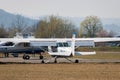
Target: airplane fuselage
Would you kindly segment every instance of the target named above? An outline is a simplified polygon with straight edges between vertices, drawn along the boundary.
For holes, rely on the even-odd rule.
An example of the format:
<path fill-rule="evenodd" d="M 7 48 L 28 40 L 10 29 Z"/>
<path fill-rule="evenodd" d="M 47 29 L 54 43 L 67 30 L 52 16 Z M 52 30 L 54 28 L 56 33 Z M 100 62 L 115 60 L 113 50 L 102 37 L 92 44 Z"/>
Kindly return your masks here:
<path fill-rule="evenodd" d="M 36 53 L 45 52 L 39 47 L 21 47 L 7 46 L 1 46 L 0 48 L 0 52 L 5 53 Z"/>

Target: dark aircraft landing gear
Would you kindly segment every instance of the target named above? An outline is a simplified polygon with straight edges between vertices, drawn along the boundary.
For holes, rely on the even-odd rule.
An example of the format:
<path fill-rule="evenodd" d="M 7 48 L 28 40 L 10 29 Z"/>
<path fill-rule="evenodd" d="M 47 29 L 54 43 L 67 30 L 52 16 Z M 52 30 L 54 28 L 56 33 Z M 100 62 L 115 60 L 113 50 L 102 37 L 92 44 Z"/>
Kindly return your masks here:
<path fill-rule="evenodd" d="M 42 59 L 41 63 L 46 63 L 44 62 L 44 58 L 41 51 L 39 58 L 40 58 L 41 61 Z"/>
<path fill-rule="evenodd" d="M 57 60 L 55 60 L 54 63 L 57 63 Z"/>
<path fill-rule="evenodd" d="M 43 59 L 41 62 L 41 63 L 45 63 Z"/>
<path fill-rule="evenodd" d="M 80 63 L 79 62 L 79 60 L 77 59 L 73 62 L 73 61 L 67 58 L 64 58 L 73 63 Z"/>
<path fill-rule="evenodd" d="M 9 53 L 5 53 L 5 55 L 4 53 L 5 57 L 9 57 Z"/>
<path fill-rule="evenodd" d="M 23 59 L 28 60 L 30 59 L 30 56 L 28 55 L 23 55 Z"/>
<path fill-rule="evenodd" d="M 41 61 L 43 58 L 44 58 L 41 52 L 39 57 Z"/>
<path fill-rule="evenodd" d="M 54 63 L 57 63 L 57 57 L 56 55 Z"/>
<path fill-rule="evenodd" d="M 79 63 L 79 60 L 77 59 L 76 58 L 75 63 Z"/>
<path fill-rule="evenodd" d="M 41 59 L 45 58 L 41 55 L 38 57 Z"/>

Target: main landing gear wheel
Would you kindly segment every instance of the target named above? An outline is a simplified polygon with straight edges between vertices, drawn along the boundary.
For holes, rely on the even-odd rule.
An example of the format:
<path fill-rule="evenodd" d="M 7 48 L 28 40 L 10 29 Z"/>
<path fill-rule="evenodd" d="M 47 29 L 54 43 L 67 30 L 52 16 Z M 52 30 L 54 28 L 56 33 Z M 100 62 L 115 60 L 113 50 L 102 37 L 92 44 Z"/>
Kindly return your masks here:
<path fill-rule="evenodd" d="M 24 54 L 23 59 L 28 60 L 30 59 L 30 56 L 29 55 L 25 55 Z"/>
<path fill-rule="evenodd" d="M 45 63 L 43 59 L 41 62 L 41 63 Z"/>
<path fill-rule="evenodd" d="M 57 63 L 57 60 L 55 60 L 54 63 Z"/>
<path fill-rule="evenodd" d="M 57 63 L 57 57 L 56 55 L 54 63 Z"/>
<path fill-rule="evenodd" d="M 77 59 L 76 58 L 75 63 L 79 63 L 79 60 Z"/>

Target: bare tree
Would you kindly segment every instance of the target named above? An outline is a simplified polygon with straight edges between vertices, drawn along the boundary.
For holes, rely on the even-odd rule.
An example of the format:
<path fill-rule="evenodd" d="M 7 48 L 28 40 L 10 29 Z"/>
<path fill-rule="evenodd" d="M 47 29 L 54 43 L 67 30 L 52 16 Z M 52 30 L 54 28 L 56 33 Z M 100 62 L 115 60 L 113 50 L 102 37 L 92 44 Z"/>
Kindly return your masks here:
<path fill-rule="evenodd" d="M 112 31 L 109 32 L 105 30 L 102 30 L 97 33 L 96 34 L 97 37 L 114 37 L 116 33 Z"/>
<path fill-rule="evenodd" d="M 109 34 L 106 30 L 102 30 L 97 33 L 96 34 L 97 37 L 108 37 L 109 35 Z"/>
<path fill-rule="evenodd" d="M 113 37 L 117 34 L 115 32 L 111 30 L 108 35 L 109 37 Z"/>
<path fill-rule="evenodd" d="M 49 37 L 50 33 L 49 35 L 50 32 L 48 32 L 48 26 L 46 21 L 42 20 L 43 21 L 40 21 L 37 25 L 36 37 L 46 37 L 44 38 Z"/>
<path fill-rule="evenodd" d="M 82 21 L 80 26 L 82 30 L 79 31 L 83 31 L 81 33 L 86 35 L 86 37 L 95 37 L 97 32 L 98 32 L 102 30 L 102 24 L 100 20 L 97 16 L 90 16 L 86 17 L 84 21 Z"/>
<path fill-rule="evenodd" d="M 17 14 L 15 20 L 13 20 L 12 26 L 15 27 L 16 27 L 17 31 L 18 32 L 22 32 L 27 26 L 27 22 L 25 20 L 24 16 L 22 16 L 18 14 L 18 16 Z"/>
<path fill-rule="evenodd" d="M 75 27 L 70 21 L 62 19 L 62 18 L 55 16 L 52 15 L 52 16 L 47 17 L 40 21 L 39 22 L 37 28 L 38 28 L 36 34 L 37 37 L 41 37 L 54 38 L 52 37 L 56 38 L 71 37 L 72 33 L 72 32 L 76 31 Z"/>
<path fill-rule="evenodd" d="M 20 15 L 16 15 L 15 20 L 14 18 L 12 24 L 11 22 L 11 27 L 7 28 L 9 29 L 9 37 L 13 37 L 16 33 L 21 33 L 25 31 L 27 27 L 27 22 L 26 22 L 24 17 Z"/>
<path fill-rule="evenodd" d="M 7 28 L 6 30 L 3 24 L 1 24 L 0 27 L 0 38 L 4 38 L 8 37 L 8 35 Z"/>

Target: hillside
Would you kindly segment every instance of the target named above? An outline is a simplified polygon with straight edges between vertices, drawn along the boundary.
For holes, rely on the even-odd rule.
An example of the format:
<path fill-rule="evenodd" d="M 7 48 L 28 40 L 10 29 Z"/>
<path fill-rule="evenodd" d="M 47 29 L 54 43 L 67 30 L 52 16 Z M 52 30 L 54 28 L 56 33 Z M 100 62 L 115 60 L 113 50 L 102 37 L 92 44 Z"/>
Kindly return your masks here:
<path fill-rule="evenodd" d="M 27 17 L 26 17 L 16 14 L 17 15 L 13 14 L 12 14 L 1 9 L 0 10 L 0 26 L 1 24 L 4 25 L 6 27 L 10 27 L 13 22 L 15 21 L 18 16 L 22 16 L 21 17 L 24 18 L 25 23 L 27 23 L 27 26 L 30 26 L 36 23 L 37 21 L 38 20 L 31 19 Z"/>

